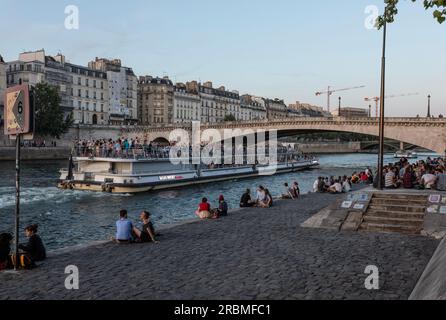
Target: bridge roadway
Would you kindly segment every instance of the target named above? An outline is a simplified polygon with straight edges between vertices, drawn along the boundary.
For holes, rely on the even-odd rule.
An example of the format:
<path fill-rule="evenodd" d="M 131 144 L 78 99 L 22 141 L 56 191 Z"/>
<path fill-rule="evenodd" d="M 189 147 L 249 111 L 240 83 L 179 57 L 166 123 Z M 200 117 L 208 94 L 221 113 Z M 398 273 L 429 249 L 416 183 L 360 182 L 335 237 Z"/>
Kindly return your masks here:
<path fill-rule="evenodd" d="M 246 130 L 267 130 L 265 131 L 277 130 L 278 137 L 283 137 L 312 132 L 346 132 L 362 134 L 374 136 L 379 136 L 379 118 L 337 118 L 292 118 L 243 122 L 228 122 L 216 124 L 203 124 L 199 126 L 202 131 L 210 129 L 219 131 L 222 137 L 225 130 L 232 130 L 241 129 L 242 132 Z M 385 138 L 391 139 L 421 147 L 434 151 L 440 154 L 444 154 L 446 149 L 446 119 L 442 118 L 386 118 L 385 125 Z M 141 126 L 131 127 L 122 127 L 120 131 L 128 136 L 135 136 L 143 137 L 151 142 L 160 139 L 172 140 L 171 133 L 176 129 L 182 129 L 186 131 L 190 134 L 192 131 L 192 124 L 185 125 L 156 126 L 148 127 Z M 239 133 L 235 135 L 246 135 L 246 133 Z"/>

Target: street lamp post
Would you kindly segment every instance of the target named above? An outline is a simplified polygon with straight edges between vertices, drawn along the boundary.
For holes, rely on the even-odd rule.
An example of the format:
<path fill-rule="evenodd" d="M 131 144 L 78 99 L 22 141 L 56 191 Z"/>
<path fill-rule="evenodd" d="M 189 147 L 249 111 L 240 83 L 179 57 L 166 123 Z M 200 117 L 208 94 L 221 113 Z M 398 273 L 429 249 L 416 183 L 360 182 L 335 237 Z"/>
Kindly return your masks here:
<path fill-rule="evenodd" d="M 379 132 L 379 147 L 378 168 L 377 179 L 378 177 L 377 185 L 379 190 L 382 190 L 384 186 L 383 180 L 384 156 L 384 140 L 385 118 L 385 79 L 386 45 L 387 21 L 387 6 L 384 12 L 383 38 L 382 56 L 381 71 L 381 81 L 380 104 L 380 109 Z"/>
<path fill-rule="evenodd" d="M 428 98 L 428 110 L 427 117 L 430 118 L 431 118 L 431 106 L 430 102 L 431 100 L 431 96 L 429 93 Z"/>
<path fill-rule="evenodd" d="M 339 99 L 338 114 L 339 117 L 341 117 L 341 99 L 343 98 L 339 97 L 338 99 Z"/>
<path fill-rule="evenodd" d="M 369 103 L 369 110 L 368 115 L 370 119 L 372 116 L 371 109 L 372 107 Z"/>

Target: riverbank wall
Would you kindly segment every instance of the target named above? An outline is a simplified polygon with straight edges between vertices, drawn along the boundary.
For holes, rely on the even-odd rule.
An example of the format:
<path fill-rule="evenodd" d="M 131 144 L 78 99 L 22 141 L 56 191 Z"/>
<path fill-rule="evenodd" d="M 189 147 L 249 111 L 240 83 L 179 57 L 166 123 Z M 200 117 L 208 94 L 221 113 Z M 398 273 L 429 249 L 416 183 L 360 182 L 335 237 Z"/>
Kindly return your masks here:
<path fill-rule="evenodd" d="M 59 147 L 37 148 L 31 148 L 25 147 L 21 149 L 21 159 L 25 161 L 36 160 L 65 160 L 69 158 L 70 150 L 72 150 L 68 147 Z M 0 147 L 0 161 L 11 161 L 15 160 L 15 147 Z"/>
<path fill-rule="evenodd" d="M 312 143 L 308 143 L 298 144 L 298 150 L 306 154 L 331 154 L 336 153 L 334 154 L 345 153 L 357 153 L 361 152 L 361 142 L 316 142 Z"/>

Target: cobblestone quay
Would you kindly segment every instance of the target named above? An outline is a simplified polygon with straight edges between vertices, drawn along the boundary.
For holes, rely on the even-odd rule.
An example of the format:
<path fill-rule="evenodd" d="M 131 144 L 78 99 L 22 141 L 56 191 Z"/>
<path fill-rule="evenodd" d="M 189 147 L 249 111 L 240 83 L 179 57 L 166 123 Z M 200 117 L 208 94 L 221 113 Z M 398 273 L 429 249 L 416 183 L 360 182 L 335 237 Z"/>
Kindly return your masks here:
<path fill-rule="evenodd" d="M 136 245 L 118 245 L 111 243 L 60 254 L 50 258 L 38 269 L 17 274 L 0 274 L 0 299 L 244 299 L 407 299 L 412 291 L 439 242 L 425 237 L 392 234 L 342 233 L 327 230 L 300 228 L 301 223 L 336 199 L 334 195 L 311 194 L 303 196 L 299 201 L 279 201 L 273 209 L 247 209 L 232 213 L 229 217 L 220 220 L 191 223 L 164 230 L 160 244 Z M 366 290 L 364 283 L 367 276 L 364 272 L 368 265 L 376 265 L 380 271 L 380 289 L 375 291 Z M 69 265 L 77 265 L 80 275 L 80 289 L 70 291 L 65 288 L 65 268 Z M 115 219 L 116 213 L 111 213 L 110 219 Z"/>

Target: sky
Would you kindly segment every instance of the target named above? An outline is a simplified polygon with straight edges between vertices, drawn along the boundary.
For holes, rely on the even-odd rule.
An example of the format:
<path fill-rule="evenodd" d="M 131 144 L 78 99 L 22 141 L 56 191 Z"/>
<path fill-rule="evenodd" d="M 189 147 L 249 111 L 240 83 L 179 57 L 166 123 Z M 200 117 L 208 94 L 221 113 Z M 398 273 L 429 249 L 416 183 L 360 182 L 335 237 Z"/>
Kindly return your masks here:
<path fill-rule="evenodd" d="M 55 0 L 33 1 L 0 0 L 0 54 L 8 61 L 16 60 L 20 52 L 45 48 L 47 56 L 62 52 L 70 62 L 85 65 L 96 57 L 120 58 L 125 66 L 132 67 L 137 75 L 168 76 L 175 82 L 198 81 L 212 81 L 216 87 L 222 85 L 231 90 L 272 98 L 283 98 L 287 104 L 299 101 L 326 107 L 326 97 L 314 95 L 318 91 L 325 91 L 328 86 L 339 89 L 360 86 L 365 88 L 333 93 L 331 105 L 337 107 L 339 95 L 344 106 L 369 107 L 364 98 L 379 95 L 382 31 L 365 28 L 365 21 L 372 14 L 364 10 L 373 4 L 382 10 L 383 0 L 338 0 L 334 1 L 272 0 L 171 0 L 167 1 L 139 0 L 116 1 L 108 0 Z M 446 49 L 446 24 L 440 25 L 432 18 L 432 12 L 425 11 L 421 3 L 402 0 L 396 20 L 388 29 L 386 91 L 388 95 L 414 94 L 418 95 L 386 99 L 386 116 L 425 116 L 427 112 L 427 95 L 431 94 L 433 115 L 446 114 L 446 92 L 443 77 L 445 71 L 444 56 Z M 65 7 L 73 4 L 79 8 L 79 30 L 65 29 Z"/>

